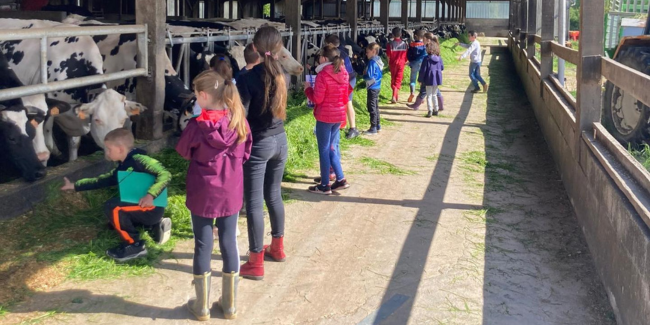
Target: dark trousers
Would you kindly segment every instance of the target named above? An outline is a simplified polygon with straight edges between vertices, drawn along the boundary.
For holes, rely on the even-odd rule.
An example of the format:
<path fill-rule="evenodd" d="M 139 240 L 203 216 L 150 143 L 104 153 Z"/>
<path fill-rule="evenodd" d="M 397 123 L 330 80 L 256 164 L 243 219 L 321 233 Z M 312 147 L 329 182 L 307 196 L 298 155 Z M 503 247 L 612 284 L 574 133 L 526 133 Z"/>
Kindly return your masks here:
<path fill-rule="evenodd" d="M 213 234 L 213 226 L 215 223 L 215 219 L 192 215 L 192 226 L 194 235 L 195 245 L 193 263 L 193 275 L 201 275 L 211 271 L 211 259 L 213 248 L 214 239 Z M 231 216 L 216 218 L 216 224 L 218 229 L 219 243 L 223 263 L 222 272 L 224 273 L 239 272 L 240 261 L 236 235 L 237 224 L 239 213 Z"/>
<path fill-rule="evenodd" d="M 368 89 L 367 94 L 367 107 L 370 117 L 371 128 L 377 128 L 379 124 L 380 118 L 378 103 L 380 89 Z"/>
<path fill-rule="evenodd" d="M 244 189 L 247 217 L 250 252 L 258 253 L 263 250 L 264 224 L 264 216 L 263 205 L 265 201 L 268 208 L 273 237 L 280 237 L 284 236 L 285 211 L 281 193 L 281 184 L 288 155 L 288 144 L 285 132 L 277 135 L 268 137 L 254 141 L 250 158 L 244 165 Z"/>
<path fill-rule="evenodd" d="M 118 198 L 112 198 L 107 201 L 104 206 L 104 214 L 119 235 L 126 243 L 131 244 L 140 240 L 139 232 L 136 227 L 140 226 L 151 227 L 161 222 L 164 214 L 164 208 L 160 207 L 142 208 L 137 205 L 123 202 Z"/>

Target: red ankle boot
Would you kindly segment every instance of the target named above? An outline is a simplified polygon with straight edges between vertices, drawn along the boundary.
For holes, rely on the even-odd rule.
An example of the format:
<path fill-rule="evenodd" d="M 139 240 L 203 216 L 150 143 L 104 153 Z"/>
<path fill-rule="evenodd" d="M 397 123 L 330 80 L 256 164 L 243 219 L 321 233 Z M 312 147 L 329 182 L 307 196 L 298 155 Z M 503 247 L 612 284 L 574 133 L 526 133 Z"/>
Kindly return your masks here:
<path fill-rule="evenodd" d="M 284 262 L 286 258 L 284 251 L 283 242 L 283 237 L 273 237 L 271 245 L 265 245 L 264 250 L 265 254 L 273 260 L 277 262 Z"/>
<path fill-rule="evenodd" d="M 250 252 L 248 262 L 240 266 L 240 276 L 247 279 L 256 280 L 262 280 L 264 276 L 264 250 L 258 253 Z"/>

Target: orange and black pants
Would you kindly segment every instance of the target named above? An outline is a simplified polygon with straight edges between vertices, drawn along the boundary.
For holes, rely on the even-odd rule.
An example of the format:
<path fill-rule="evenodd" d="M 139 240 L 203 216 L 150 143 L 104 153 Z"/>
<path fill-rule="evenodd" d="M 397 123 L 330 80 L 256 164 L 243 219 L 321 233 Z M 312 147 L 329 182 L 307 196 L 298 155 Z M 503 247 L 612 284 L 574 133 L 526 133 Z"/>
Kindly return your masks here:
<path fill-rule="evenodd" d="M 130 244 L 140 240 L 139 232 L 136 227 L 143 226 L 148 228 L 161 222 L 164 214 L 164 208 L 160 207 L 142 208 L 135 204 L 122 202 L 119 198 L 112 198 L 107 201 L 104 206 L 104 213 L 110 223 L 123 241 Z"/>

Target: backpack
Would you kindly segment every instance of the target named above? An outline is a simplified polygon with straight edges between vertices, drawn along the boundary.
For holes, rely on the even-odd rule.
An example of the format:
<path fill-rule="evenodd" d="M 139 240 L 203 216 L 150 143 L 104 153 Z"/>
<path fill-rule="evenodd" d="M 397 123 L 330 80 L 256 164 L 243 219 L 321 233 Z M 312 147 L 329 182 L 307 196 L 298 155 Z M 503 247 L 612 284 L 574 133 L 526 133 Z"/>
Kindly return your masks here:
<path fill-rule="evenodd" d="M 410 62 L 418 60 L 420 55 L 419 54 L 419 50 L 417 46 L 411 46 L 413 47 L 409 47 L 407 51 L 407 58 Z"/>

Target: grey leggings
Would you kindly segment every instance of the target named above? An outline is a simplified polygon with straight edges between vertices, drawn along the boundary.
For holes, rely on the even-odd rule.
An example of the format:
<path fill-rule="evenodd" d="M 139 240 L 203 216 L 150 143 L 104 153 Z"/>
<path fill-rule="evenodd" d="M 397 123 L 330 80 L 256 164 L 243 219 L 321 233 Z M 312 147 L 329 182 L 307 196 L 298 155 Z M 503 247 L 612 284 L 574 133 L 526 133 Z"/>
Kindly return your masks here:
<path fill-rule="evenodd" d="M 264 216 L 263 205 L 265 200 L 268 209 L 273 237 L 284 237 L 284 228 L 285 212 L 281 194 L 281 184 L 288 155 L 288 145 L 285 132 L 277 135 L 267 137 L 254 141 L 250 158 L 244 165 L 244 189 L 247 217 L 250 252 L 258 253 L 263 250 L 264 224 Z"/>
<path fill-rule="evenodd" d="M 194 234 L 195 242 L 193 265 L 193 274 L 197 275 L 201 275 L 211 271 L 211 259 L 214 239 L 213 234 L 213 226 L 215 223 L 215 219 L 192 215 L 192 226 Z M 219 245 L 223 262 L 222 273 L 239 272 L 240 261 L 236 235 L 237 224 L 239 213 L 231 216 L 216 218 L 216 224 L 218 229 L 219 241 Z"/>

